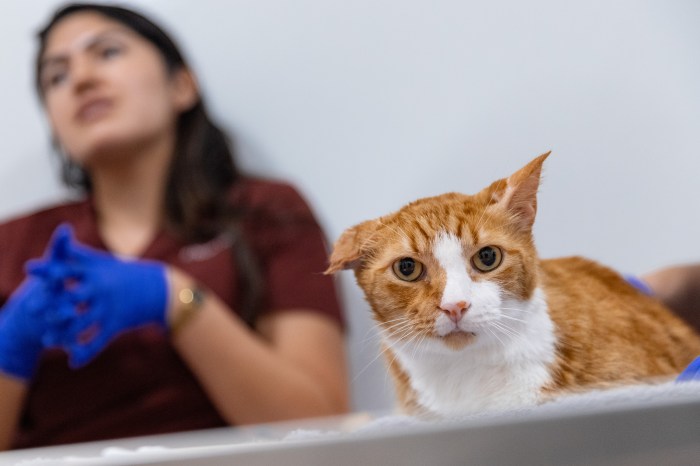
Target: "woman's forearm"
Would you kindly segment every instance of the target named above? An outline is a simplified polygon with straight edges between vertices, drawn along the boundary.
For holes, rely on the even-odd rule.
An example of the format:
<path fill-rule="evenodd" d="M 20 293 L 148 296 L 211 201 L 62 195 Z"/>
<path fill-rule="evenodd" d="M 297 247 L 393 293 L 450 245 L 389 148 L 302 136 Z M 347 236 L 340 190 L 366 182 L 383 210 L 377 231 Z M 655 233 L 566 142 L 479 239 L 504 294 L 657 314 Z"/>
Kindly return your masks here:
<path fill-rule="evenodd" d="M 348 398 L 342 332 L 330 320 L 313 313 L 289 313 L 271 334 L 269 341 L 251 330 L 216 297 L 209 292 L 199 311 L 174 337 L 174 345 L 203 386 L 223 417 L 232 424 L 248 424 L 296 418 L 330 415 L 346 412 L 348 408 Z M 177 290 L 179 281 L 175 278 L 173 288 Z"/>
<path fill-rule="evenodd" d="M 16 430 L 24 399 L 26 392 L 26 384 L 22 381 L 5 375 L 0 372 L 0 452 L 9 449 Z"/>

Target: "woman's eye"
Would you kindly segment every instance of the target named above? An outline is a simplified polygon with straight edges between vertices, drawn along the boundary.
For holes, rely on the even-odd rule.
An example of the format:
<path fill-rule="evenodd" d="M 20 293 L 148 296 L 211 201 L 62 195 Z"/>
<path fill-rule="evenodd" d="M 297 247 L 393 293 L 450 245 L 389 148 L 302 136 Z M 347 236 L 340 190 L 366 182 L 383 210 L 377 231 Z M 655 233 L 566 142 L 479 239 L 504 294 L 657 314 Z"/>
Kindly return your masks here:
<path fill-rule="evenodd" d="M 397 278 L 401 280 L 411 282 L 415 281 L 421 277 L 423 272 L 423 264 L 411 258 L 403 258 L 394 262 L 392 269 Z"/>
<path fill-rule="evenodd" d="M 500 249 L 494 246 L 487 246 L 480 249 L 472 258 L 472 262 L 475 268 L 482 272 L 487 272 L 495 269 L 502 263 L 502 253 Z"/>
<path fill-rule="evenodd" d="M 44 88 L 50 88 L 59 85 L 64 82 L 67 78 L 67 72 L 56 72 L 51 74 L 50 74 L 45 78 L 43 80 L 43 84 Z"/>
<path fill-rule="evenodd" d="M 110 46 L 102 49 L 100 52 L 101 57 L 106 59 L 111 58 L 120 54 L 122 50 L 121 49 L 120 47 L 114 46 Z"/>

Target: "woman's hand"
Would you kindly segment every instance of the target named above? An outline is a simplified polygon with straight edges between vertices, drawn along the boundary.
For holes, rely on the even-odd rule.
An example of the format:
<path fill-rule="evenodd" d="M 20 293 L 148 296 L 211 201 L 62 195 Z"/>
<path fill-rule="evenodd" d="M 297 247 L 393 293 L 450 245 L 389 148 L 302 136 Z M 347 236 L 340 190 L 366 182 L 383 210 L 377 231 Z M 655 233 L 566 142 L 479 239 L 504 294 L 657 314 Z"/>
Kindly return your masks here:
<path fill-rule="evenodd" d="M 347 412 L 348 402 L 342 330 L 335 322 L 310 310 L 296 309 L 262 317 L 259 322 L 260 332 L 254 332 L 213 293 L 205 293 L 194 318 L 173 336 L 173 345 L 198 380 L 223 417 L 232 424 L 266 422 Z M 177 305 L 177 295 L 181 289 L 195 287 L 192 278 L 185 273 L 157 262 L 126 261 L 77 243 L 67 227 L 57 229 L 51 247 L 51 259 L 31 263 L 29 274 L 60 290 L 57 295 L 64 304 L 50 312 L 55 323 L 49 327 L 48 343 L 64 348 L 69 354 L 72 367 L 84 365 L 97 355 L 121 332 L 147 324 L 155 324 L 167 329 L 167 323 L 182 321 L 183 307 Z"/>
<path fill-rule="evenodd" d="M 45 336 L 47 328 L 45 321 L 46 313 L 52 302 L 49 291 L 44 282 L 36 278 L 28 278 L 13 294 L 4 306 L 0 315 L 0 371 L 24 381 L 31 379 L 34 374 L 40 354 L 44 348 Z"/>
<path fill-rule="evenodd" d="M 34 261 L 28 267 L 31 275 L 37 279 L 42 280 L 52 289 L 60 288 L 61 300 L 71 305 L 60 307 L 60 314 L 57 319 L 62 324 L 49 327 L 48 343 L 62 347 L 68 352 L 71 367 L 76 368 L 85 365 L 101 352 L 116 336 L 125 331 L 149 324 L 155 324 L 165 328 L 168 296 L 168 281 L 165 265 L 155 261 L 123 260 L 112 255 L 80 244 L 74 239 L 70 226 L 60 225 L 51 241 L 51 253 L 48 260 Z"/>
<path fill-rule="evenodd" d="M 42 259 L 35 262 L 56 264 L 45 268 L 42 278 L 30 276 L 19 286 L 4 305 L 0 314 L 0 372 L 14 377 L 26 382 L 34 375 L 40 354 L 44 348 L 51 346 L 51 335 L 61 331 L 66 322 L 61 320 L 61 308 L 65 308 L 69 304 L 60 297 L 60 283 L 65 272 L 60 265 L 62 249 L 51 247 L 56 243 L 53 239 Z"/>

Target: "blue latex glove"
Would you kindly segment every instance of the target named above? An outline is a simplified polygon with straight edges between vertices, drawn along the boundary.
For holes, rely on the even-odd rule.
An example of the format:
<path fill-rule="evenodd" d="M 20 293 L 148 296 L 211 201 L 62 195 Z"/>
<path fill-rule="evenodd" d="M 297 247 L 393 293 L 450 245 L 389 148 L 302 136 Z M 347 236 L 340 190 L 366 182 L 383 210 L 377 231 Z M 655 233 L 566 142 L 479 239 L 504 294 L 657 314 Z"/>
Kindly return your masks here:
<path fill-rule="evenodd" d="M 625 280 L 643 293 L 650 296 L 653 296 L 653 292 L 649 285 L 645 282 L 639 278 L 633 275 L 624 275 Z"/>
<path fill-rule="evenodd" d="M 700 357 L 697 357 L 678 377 L 675 382 L 684 382 L 693 380 L 700 381 Z"/>
<path fill-rule="evenodd" d="M 26 381 L 33 377 L 40 354 L 44 348 L 51 346 L 51 333 L 61 333 L 68 323 L 61 315 L 60 309 L 71 305 L 60 296 L 66 276 L 65 271 L 60 265 L 62 248 L 56 248 L 57 238 L 54 234 L 42 261 L 57 264 L 45 270 L 45 279 L 29 276 L 15 291 L 5 304 L 0 312 L 0 371 Z"/>
<path fill-rule="evenodd" d="M 46 328 L 44 321 L 44 312 L 52 301 L 50 294 L 44 283 L 38 279 L 30 278 L 22 283 L 5 304 L 0 312 L 0 371 L 26 381 L 32 378 L 35 372 L 40 355 L 44 347 L 44 335 Z"/>
<path fill-rule="evenodd" d="M 76 368 L 85 365 L 96 356 L 120 333 L 148 324 L 157 324 L 165 328 L 168 294 L 168 284 L 165 264 L 142 260 L 126 261 L 105 252 L 99 251 L 80 244 L 74 239 L 70 227 L 61 224 L 55 232 L 51 260 L 34 262 L 28 267 L 31 274 L 63 288 L 62 298 L 73 304 L 70 308 L 61 306 L 55 319 L 61 324 L 67 318 L 70 322 L 69 326 L 55 324 L 49 329 L 48 342 L 63 347 L 69 354 L 71 367 Z"/>

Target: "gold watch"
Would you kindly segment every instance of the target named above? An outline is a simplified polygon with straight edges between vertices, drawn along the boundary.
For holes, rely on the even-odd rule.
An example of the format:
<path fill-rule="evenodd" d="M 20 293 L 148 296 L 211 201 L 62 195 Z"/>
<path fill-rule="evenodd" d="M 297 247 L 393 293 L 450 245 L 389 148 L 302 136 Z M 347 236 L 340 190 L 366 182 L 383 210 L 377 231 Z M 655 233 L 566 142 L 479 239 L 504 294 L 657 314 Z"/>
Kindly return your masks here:
<path fill-rule="evenodd" d="M 195 286 L 182 288 L 177 295 L 179 313 L 178 311 L 175 319 L 170 326 L 170 332 L 174 337 L 200 310 L 204 301 L 205 295 L 204 291 L 196 285 Z"/>

